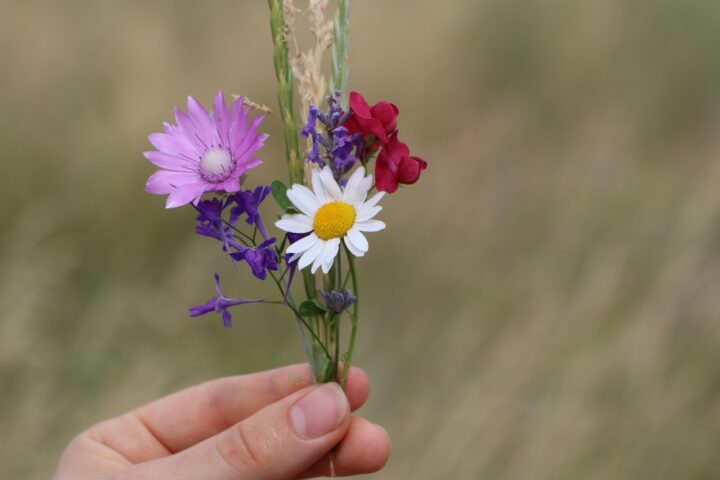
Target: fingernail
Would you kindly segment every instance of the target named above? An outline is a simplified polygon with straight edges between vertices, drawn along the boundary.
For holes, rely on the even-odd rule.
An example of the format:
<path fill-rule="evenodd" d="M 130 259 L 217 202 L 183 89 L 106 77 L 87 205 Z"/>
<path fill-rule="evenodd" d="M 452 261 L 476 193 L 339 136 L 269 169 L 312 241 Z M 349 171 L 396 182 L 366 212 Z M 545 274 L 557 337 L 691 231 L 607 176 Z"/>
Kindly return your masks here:
<path fill-rule="evenodd" d="M 299 435 L 308 438 L 318 438 L 336 429 L 342 422 L 347 413 L 348 405 L 344 392 L 337 383 L 328 383 L 317 387 L 299 400 L 292 406 L 290 412 L 291 420 L 296 431 Z"/>

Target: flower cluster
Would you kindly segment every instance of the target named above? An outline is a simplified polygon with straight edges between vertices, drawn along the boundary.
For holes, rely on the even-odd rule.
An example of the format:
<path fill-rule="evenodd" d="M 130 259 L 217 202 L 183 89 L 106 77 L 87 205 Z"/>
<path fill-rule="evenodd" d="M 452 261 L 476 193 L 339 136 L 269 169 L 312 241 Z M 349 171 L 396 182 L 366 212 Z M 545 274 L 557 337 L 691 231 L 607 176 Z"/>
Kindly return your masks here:
<path fill-rule="evenodd" d="M 394 193 L 400 184 L 414 184 L 419 178 L 422 170 L 427 167 L 427 163 L 419 157 L 411 156 L 408 146 L 399 140 L 397 128 L 398 109 L 393 103 L 382 101 L 370 107 L 362 95 L 356 92 L 351 92 L 349 109 L 345 112 L 339 102 L 340 92 L 336 92 L 327 98 L 328 106 L 327 111 L 322 111 L 315 105 L 309 107 L 308 120 L 301 133 L 307 138 L 311 138 L 311 147 L 306 160 L 321 167 L 329 166 L 336 181 L 342 182 L 342 177 L 350 171 L 358 160 L 365 166 L 380 149 L 375 170 L 376 188 L 381 192 Z"/>
<path fill-rule="evenodd" d="M 242 188 L 248 171 L 262 163 L 256 156 L 268 135 L 258 133 L 262 115 L 252 118 L 243 98 L 236 99 L 228 109 L 222 92 L 216 94 L 213 111 L 208 111 L 192 97 L 188 98 L 187 113 L 175 109 L 176 125 L 164 124 L 163 132 L 150 135 L 149 140 L 156 149 L 145 153 L 146 158 L 160 168 L 146 183 L 147 192 L 167 195 L 167 209 L 191 203 L 197 213 L 195 231 L 198 235 L 216 240 L 234 265 L 244 262 L 258 280 L 271 278 L 278 287 L 281 298 L 273 301 L 257 298 L 246 299 L 225 297 L 220 288 L 220 277 L 214 274 L 216 295 L 204 304 L 190 307 L 190 317 L 216 312 L 227 328 L 232 325 L 231 308 L 250 303 L 270 303 L 287 305 L 299 323 L 316 379 L 326 381 L 339 378 L 340 360 L 338 347 L 340 319 L 349 314 L 352 324 L 350 346 L 343 359 L 346 374 L 352 353 L 357 325 L 357 277 L 353 261 L 367 253 L 369 246 L 366 234 L 383 230 L 387 225 L 376 217 L 383 208 L 378 204 L 386 194 L 395 192 L 400 184 L 415 184 L 426 164 L 421 158 L 411 156 L 408 147 L 398 139 L 397 120 L 399 110 L 390 102 L 380 102 L 370 107 L 356 91 L 350 94 L 348 108 L 343 108 L 340 91 L 328 97 L 326 111 L 310 105 L 307 122 L 301 132 L 310 141 L 306 159 L 309 173 L 307 185 L 296 183 L 288 187 L 279 181 L 249 189 Z M 283 233 L 279 240 L 269 232 L 260 209 L 270 194 L 281 208 L 280 218 L 272 223 Z M 306 300 L 300 303 L 294 301 L 293 284 L 297 271 L 302 271 Z M 375 178 L 365 172 L 376 157 Z M 322 271 L 322 290 L 315 286 L 317 271 Z M 344 257 L 347 262 L 347 270 L 343 276 Z"/>

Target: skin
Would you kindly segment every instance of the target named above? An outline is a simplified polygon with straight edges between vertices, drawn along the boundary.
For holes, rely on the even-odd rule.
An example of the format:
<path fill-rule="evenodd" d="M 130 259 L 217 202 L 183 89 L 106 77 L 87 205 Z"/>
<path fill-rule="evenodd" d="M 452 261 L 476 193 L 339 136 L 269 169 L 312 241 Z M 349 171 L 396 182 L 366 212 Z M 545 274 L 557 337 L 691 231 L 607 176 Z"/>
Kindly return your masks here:
<path fill-rule="evenodd" d="M 365 403 L 369 393 L 369 380 L 364 371 L 354 367 L 350 370 L 344 393 L 336 386 L 313 386 L 307 365 L 293 365 L 260 373 L 218 379 L 192 387 L 151 403 L 118 417 L 100 422 L 80 434 L 66 447 L 52 480 L 153 480 L 157 479 L 190 480 L 277 480 L 309 478 L 330 475 L 331 457 L 337 477 L 374 472 L 385 466 L 390 454 L 390 440 L 384 429 L 363 418 L 350 414 Z M 299 403 L 318 389 L 324 389 L 325 397 L 337 402 L 337 427 L 333 421 L 329 432 L 311 439 L 296 428 L 292 413 Z"/>

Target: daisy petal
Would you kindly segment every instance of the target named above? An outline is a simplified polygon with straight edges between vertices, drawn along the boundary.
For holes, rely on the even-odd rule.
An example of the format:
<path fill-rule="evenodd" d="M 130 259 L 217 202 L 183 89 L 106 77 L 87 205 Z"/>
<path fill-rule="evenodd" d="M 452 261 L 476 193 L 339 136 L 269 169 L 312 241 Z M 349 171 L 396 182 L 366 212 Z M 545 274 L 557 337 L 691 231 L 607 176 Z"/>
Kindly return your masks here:
<path fill-rule="evenodd" d="M 314 232 L 309 235 L 299 240 L 287 247 L 286 252 L 292 254 L 296 254 L 303 253 L 313 246 L 313 245 L 320 240 Z"/>
<path fill-rule="evenodd" d="M 380 231 L 386 228 L 386 224 L 379 220 L 366 220 L 368 221 L 357 222 L 354 227 L 361 232 L 375 232 Z"/>
<path fill-rule="evenodd" d="M 275 226 L 280 229 L 290 233 L 307 233 L 313 230 L 312 219 L 305 215 L 299 214 L 295 214 L 293 215 L 285 215 L 275 223 Z"/>
<path fill-rule="evenodd" d="M 379 206 L 371 207 L 369 208 L 365 206 L 367 204 L 362 204 L 357 210 L 356 222 L 363 222 L 369 220 L 377 215 L 383 208 Z"/>
<path fill-rule="evenodd" d="M 356 257 L 360 257 L 364 256 L 364 252 L 360 250 L 357 249 L 350 241 L 346 235 L 344 238 L 344 242 L 350 252 Z"/>
<path fill-rule="evenodd" d="M 324 187 L 322 182 L 320 178 L 320 174 L 317 169 L 313 169 L 311 176 L 311 180 L 313 188 L 313 192 L 321 204 L 330 203 L 333 199 Z"/>
<path fill-rule="evenodd" d="M 309 249 L 303 254 L 298 263 L 298 267 L 301 271 L 303 269 L 315 261 L 318 256 L 323 248 L 325 241 L 319 240 Z"/>
<path fill-rule="evenodd" d="M 332 266 L 337 255 L 339 250 L 340 240 L 339 238 L 334 238 L 326 243 L 326 245 L 321 255 L 317 258 L 321 260 L 321 266 L 323 273 L 327 274 Z"/>
<path fill-rule="evenodd" d="M 343 191 L 343 200 L 347 203 L 354 204 L 359 196 L 357 189 L 365 173 L 364 167 L 360 166 L 351 176 L 348 181 Z"/>
<path fill-rule="evenodd" d="M 376 194 L 363 204 L 364 209 L 365 208 L 370 208 L 374 206 L 385 196 L 385 192 L 378 192 Z"/>
<path fill-rule="evenodd" d="M 333 200 L 337 201 L 341 201 L 343 197 L 341 190 L 334 178 L 331 169 L 327 166 L 321 170 L 319 175 L 322 183 L 325 188 L 326 192 L 331 196 Z"/>
<path fill-rule="evenodd" d="M 295 184 L 292 188 L 287 191 L 287 197 L 301 212 L 311 217 L 313 217 L 320 207 L 320 203 L 317 199 L 313 192 L 303 185 Z"/>
<path fill-rule="evenodd" d="M 365 237 L 357 228 L 353 227 L 347 233 L 347 237 L 355 248 L 363 253 L 367 252 L 369 247 L 367 239 Z"/>

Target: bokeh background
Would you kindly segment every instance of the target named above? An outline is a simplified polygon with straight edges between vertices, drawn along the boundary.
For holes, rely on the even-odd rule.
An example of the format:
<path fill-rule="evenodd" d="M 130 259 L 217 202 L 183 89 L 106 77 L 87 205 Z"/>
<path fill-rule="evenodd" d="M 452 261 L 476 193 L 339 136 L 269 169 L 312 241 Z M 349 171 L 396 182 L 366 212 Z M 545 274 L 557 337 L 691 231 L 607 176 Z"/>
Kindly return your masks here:
<path fill-rule="evenodd" d="M 720 58 L 720 3 L 712 0 L 443 0 L 361 0 L 352 4 L 351 85 L 372 100 L 389 99 L 400 105 L 402 138 L 430 164 L 421 181 L 384 201 L 388 230 L 373 236 L 371 254 L 359 262 L 365 300 L 356 360 L 372 377 L 374 393 L 362 413 L 387 427 L 394 441 L 393 458 L 377 479 L 689 479 L 720 478 Z M 213 295 L 212 272 L 222 272 L 228 295 L 262 294 L 267 287 L 253 281 L 243 267 L 233 272 L 214 242 L 193 235 L 193 212 L 187 208 L 165 212 L 162 198 L 143 193 L 144 181 L 154 169 L 140 154 L 149 147 L 146 139 L 189 93 L 208 103 L 219 88 L 275 106 L 275 88 L 266 5 L 264 1 L 1 0 L 0 9 L 0 478 L 47 479 L 65 443 L 86 426 L 172 391 L 214 377 L 274 367 L 304 359 L 294 324 L 284 310 L 252 305 L 236 313 L 236 328 L 225 330 L 217 318 L 188 319 L 185 308 Z M 265 124 L 272 137 L 255 181 L 285 177 L 279 119 L 274 114 Z"/>

